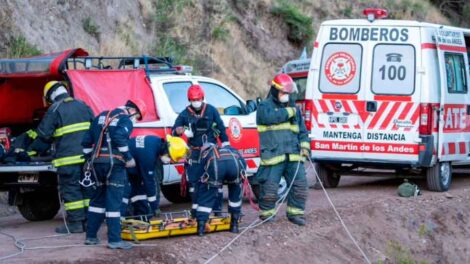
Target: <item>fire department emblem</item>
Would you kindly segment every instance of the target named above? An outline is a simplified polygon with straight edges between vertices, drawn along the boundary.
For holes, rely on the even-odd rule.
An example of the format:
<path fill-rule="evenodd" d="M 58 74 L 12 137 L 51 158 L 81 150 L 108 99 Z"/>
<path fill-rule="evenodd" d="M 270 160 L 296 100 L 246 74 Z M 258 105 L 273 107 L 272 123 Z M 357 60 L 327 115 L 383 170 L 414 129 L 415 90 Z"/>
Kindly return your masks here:
<path fill-rule="evenodd" d="M 346 84 L 350 82 L 354 77 L 356 73 L 356 64 L 353 57 L 349 54 L 345 52 L 336 52 L 329 57 L 326 62 L 325 69 L 325 73 L 328 80 L 332 83 L 336 85 L 341 86 Z"/>
<path fill-rule="evenodd" d="M 242 136 L 241 130 L 242 132 L 242 127 L 240 122 L 239 120 L 235 118 L 231 118 L 229 122 L 229 127 L 232 137 L 233 140 L 240 140 Z"/>

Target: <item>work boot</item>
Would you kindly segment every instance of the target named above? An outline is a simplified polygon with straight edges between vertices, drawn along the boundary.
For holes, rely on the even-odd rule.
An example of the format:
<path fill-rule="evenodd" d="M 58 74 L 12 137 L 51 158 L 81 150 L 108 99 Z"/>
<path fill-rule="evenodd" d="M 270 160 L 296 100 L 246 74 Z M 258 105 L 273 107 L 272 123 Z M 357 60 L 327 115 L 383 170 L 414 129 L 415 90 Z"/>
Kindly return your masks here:
<path fill-rule="evenodd" d="M 229 231 L 233 233 L 239 233 L 239 228 L 238 226 L 240 218 L 239 214 L 232 214 L 231 216 L 230 229 Z"/>
<path fill-rule="evenodd" d="M 205 225 L 206 221 L 198 221 L 197 226 L 197 232 L 198 236 L 200 236 L 201 237 L 205 235 Z"/>
<path fill-rule="evenodd" d="M 68 221 L 67 226 L 65 224 L 56 228 L 55 231 L 56 233 L 63 234 L 68 234 L 70 230 L 70 233 L 83 233 L 84 231 L 83 225 L 82 221 L 75 221 L 73 222 L 69 222 Z M 68 231 L 67 229 L 68 226 Z"/>
<path fill-rule="evenodd" d="M 85 242 L 83 243 L 86 245 L 96 245 L 100 244 L 100 240 L 97 238 L 86 238 Z"/>
<path fill-rule="evenodd" d="M 269 216 L 261 216 L 260 214 L 259 218 L 261 221 L 265 221 L 265 223 L 275 222 L 275 217 L 277 216 L 271 216 L 273 217 Z M 267 219 L 269 218 L 269 220 L 265 220 Z"/>
<path fill-rule="evenodd" d="M 133 246 L 133 244 L 129 242 L 125 241 L 121 241 L 117 242 L 112 242 L 108 243 L 108 248 L 113 249 L 131 249 Z"/>
<path fill-rule="evenodd" d="M 288 216 L 288 220 L 293 223 L 300 226 L 304 226 L 305 224 L 305 220 L 304 216 L 298 215 L 296 216 Z"/>
<path fill-rule="evenodd" d="M 161 210 L 160 209 L 156 209 L 154 212 L 154 216 L 157 218 L 160 217 L 161 213 Z"/>
<path fill-rule="evenodd" d="M 223 215 L 224 214 L 220 211 L 215 211 L 214 214 L 215 217 L 222 217 Z"/>

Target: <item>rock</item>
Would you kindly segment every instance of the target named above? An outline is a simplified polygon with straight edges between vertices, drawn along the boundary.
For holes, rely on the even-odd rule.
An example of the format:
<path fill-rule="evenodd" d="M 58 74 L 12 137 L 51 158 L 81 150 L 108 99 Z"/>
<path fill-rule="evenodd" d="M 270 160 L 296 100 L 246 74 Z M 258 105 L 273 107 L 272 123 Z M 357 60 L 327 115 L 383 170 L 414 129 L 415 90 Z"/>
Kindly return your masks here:
<path fill-rule="evenodd" d="M 446 192 L 444 194 L 446 198 L 450 199 L 454 198 L 453 197 L 450 193 Z"/>

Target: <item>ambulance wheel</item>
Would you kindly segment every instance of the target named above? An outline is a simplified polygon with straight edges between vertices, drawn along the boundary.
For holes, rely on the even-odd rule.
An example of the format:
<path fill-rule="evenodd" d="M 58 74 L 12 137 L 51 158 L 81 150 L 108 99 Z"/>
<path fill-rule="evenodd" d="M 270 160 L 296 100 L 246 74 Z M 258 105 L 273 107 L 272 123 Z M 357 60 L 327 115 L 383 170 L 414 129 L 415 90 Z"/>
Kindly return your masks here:
<path fill-rule="evenodd" d="M 185 197 L 181 196 L 180 188 L 180 184 L 172 184 L 170 185 L 161 185 L 161 191 L 165 198 L 169 201 L 173 203 L 186 203 L 191 201 L 190 195 L 188 191 Z"/>
<path fill-rule="evenodd" d="M 328 168 L 324 165 L 322 164 L 318 164 L 317 169 L 318 167 L 318 176 L 322 182 L 323 186 L 326 188 L 335 188 L 338 186 L 340 179 L 340 174 L 336 173 L 332 170 Z"/>
<path fill-rule="evenodd" d="M 58 199 L 57 191 L 51 191 L 47 192 L 43 191 L 34 191 L 21 194 L 21 202 L 17 206 L 22 216 L 26 219 L 30 221 L 39 221 L 50 220 L 56 215 L 60 208 L 60 203 Z"/>
<path fill-rule="evenodd" d="M 451 185 L 452 177 L 452 168 L 450 162 L 439 162 L 432 167 L 427 169 L 427 183 L 429 191 L 443 192 L 447 191 Z"/>

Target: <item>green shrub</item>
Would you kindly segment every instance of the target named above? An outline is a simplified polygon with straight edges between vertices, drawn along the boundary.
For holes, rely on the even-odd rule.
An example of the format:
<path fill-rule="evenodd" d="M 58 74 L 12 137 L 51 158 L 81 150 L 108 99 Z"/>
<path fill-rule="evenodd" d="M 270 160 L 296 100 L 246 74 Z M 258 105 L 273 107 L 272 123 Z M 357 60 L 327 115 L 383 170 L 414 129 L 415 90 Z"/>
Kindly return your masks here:
<path fill-rule="evenodd" d="M 308 43 L 312 38 L 314 33 L 312 24 L 313 20 L 312 17 L 307 16 L 302 13 L 299 8 L 285 0 L 278 0 L 276 4 L 271 8 L 271 12 L 273 15 L 280 16 L 285 22 L 289 28 L 288 37 L 290 41 L 299 45 L 304 45 Z"/>
<path fill-rule="evenodd" d="M 9 41 L 9 47 L 7 50 L 7 57 L 12 58 L 30 57 L 42 54 L 42 51 L 40 50 L 35 46 L 29 43 L 24 36 L 19 36 L 15 37 L 11 37 Z"/>
<path fill-rule="evenodd" d="M 85 32 L 92 36 L 98 40 L 99 40 L 100 35 L 99 26 L 89 17 L 88 17 L 83 20 L 82 21 L 82 26 Z"/>
<path fill-rule="evenodd" d="M 230 32 L 224 25 L 225 24 L 221 23 L 212 30 L 212 35 L 213 39 L 218 40 L 220 40 L 225 41 L 227 38 Z"/>

